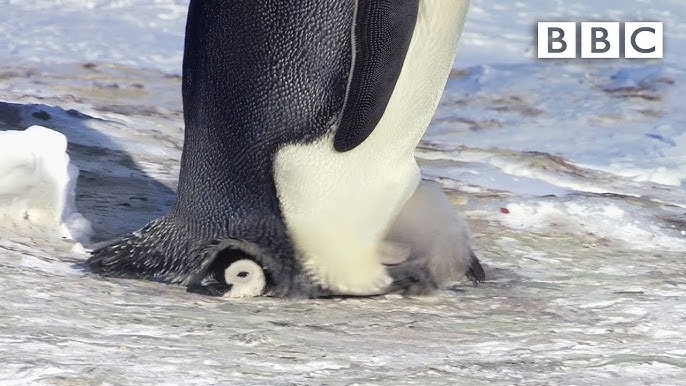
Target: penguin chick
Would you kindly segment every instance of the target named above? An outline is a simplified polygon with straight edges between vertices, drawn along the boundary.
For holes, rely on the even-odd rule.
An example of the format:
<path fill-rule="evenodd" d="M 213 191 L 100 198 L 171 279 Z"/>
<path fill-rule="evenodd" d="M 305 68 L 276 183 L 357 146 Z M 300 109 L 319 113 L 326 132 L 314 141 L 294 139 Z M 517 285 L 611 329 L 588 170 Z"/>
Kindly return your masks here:
<path fill-rule="evenodd" d="M 263 270 L 258 264 L 251 260 L 247 259 L 243 259 L 234 262 L 225 269 L 224 274 L 224 279 L 230 290 L 223 296 L 232 298 L 261 296 L 266 288 L 266 278 Z"/>
<path fill-rule="evenodd" d="M 396 245 L 396 250 L 409 249 L 409 258 L 394 265 L 389 265 L 388 270 L 393 280 L 391 291 L 409 294 L 424 294 L 440 288 L 451 282 L 456 281 L 467 275 L 474 283 L 485 281 L 485 274 L 479 261 L 473 252 L 470 236 L 466 224 L 437 184 L 431 182 L 423 181 L 401 210 L 388 232 L 385 242 Z"/>
<path fill-rule="evenodd" d="M 224 270 L 215 270 L 198 285 L 192 285 L 187 288 L 188 292 L 198 293 L 211 296 L 221 296 L 231 298 L 254 297 L 263 295 L 267 287 L 267 283 L 265 274 L 262 268 L 258 264 L 251 260 L 247 259 L 243 259 L 232 262 Z"/>
<path fill-rule="evenodd" d="M 230 298 L 253 297 L 264 295 L 268 290 L 268 279 L 264 269 L 257 261 L 266 264 L 264 253 L 256 246 L 244 242 L 231 240 L 217 241 L 207 252 L 207 260 L 212 262 L 201 274 L 202 280 L 195 280 L 187 287 L 187 291 L 212 296 L 221 296 Z"/>

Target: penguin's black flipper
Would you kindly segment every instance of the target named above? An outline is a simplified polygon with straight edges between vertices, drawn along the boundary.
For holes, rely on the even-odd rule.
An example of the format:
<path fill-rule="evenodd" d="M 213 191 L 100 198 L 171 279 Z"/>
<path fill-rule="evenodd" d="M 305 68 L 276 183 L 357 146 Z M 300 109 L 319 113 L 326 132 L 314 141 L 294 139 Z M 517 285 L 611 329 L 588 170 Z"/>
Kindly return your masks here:
<path fill-rule="evenodd" d="M 379 0 L 357 2 L 354 39 L 355 53 L 348 93 L 340 124 L 334 139 L 334 147 L 337 151 L 344 152 L 353 149 L 363 142 L 374 130 L 385 111 L 401 71 L 414 30 L 418 13 L 419 2 L 415 0 Z"/>

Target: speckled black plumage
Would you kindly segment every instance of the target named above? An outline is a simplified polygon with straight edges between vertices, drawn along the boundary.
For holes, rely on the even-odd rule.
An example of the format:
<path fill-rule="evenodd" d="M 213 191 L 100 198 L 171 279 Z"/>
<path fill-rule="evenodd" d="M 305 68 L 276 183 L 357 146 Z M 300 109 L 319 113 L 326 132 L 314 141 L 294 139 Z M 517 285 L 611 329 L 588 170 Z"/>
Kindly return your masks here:
<path fill-rule="evenodd" d="M 272 173 L 273 159 L 278 148 L 285 143 L 311 141 L 334 129 L 341 117 L 352 55 L 351 37 L 354 9 L 353 0 L 232 0 L 192 0 L 189 7 L 183 67 L 183 95 L 185 138 L 176 202 L 169 214 L 110 246 L 94 251 L 88 263 L 93 271 L 108 276 L 145 278 L 192 285 L 213 255 L 201 252 L 211 242 L 229 239 L 243 240 L 256 244 L 277 261 L 280 272 L 273 274 L 275 292 L 282 295 L 294 293 L 317 296 L 319 288 L 299 288 L 298 283 L 308 287 L 309 282 L 303 279 L 282 219 Z"/>

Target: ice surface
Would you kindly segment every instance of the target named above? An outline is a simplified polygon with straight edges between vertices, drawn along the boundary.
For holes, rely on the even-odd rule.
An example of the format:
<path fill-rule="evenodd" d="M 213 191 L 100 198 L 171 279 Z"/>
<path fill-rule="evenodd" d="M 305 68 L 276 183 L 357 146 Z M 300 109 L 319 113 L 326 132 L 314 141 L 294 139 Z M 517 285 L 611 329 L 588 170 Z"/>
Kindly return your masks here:
<path fill-rule="evenodd" d="M 425 175 L 441 184 L 472 227 L 476 248 L 490 280 L 476 289 L 464 283 L 430 297 L 321 300 L 317 301 L 266 299 L 227 301 L 186 294 L 181 288 L 148 282 L 103 279 L 89 275 L 78 266 L 85 256 L 72 251 L 74 243 L 47 233 L 0 229 L 0 384 L 327 384 L 596 385 L 637 384 L 686 385 L 686 111 L 682 106 L 686 88 L 686 4 L 682 1 L 473 1 L 458 56 L 444 98 L 416 156 Z M 0 130 L 42 125 L 66 135 L 71 162 L 79 168 L 75 207 L 92 225 L 94 241 L 103 241 L 135 229 L 169 209 L 178 172 L 182 133 L 179 75 L 186 1 L 25 1 L 1 0 L 0 49 Z M 665 60 L 546 61 L 533 59 L 536 20 L 657 20 L 665 22 Z"/>

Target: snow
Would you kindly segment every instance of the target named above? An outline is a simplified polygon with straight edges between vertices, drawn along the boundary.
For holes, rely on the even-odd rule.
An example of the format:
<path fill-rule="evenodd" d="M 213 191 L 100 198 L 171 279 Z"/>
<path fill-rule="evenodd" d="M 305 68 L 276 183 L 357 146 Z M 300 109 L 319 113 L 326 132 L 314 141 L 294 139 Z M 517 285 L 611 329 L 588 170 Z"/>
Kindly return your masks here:
<path fill-rule="evenodd" d="M 601 239 L 610 240 L 622 240 L 631 245 L 632 250 L 653 250 L 658 247 L 664 250 L 671 250 L 677 253 L 686 251 L 686 241 L 676 235 L 670 236 L 649 220 L 636 213 L 632 213 L 616 204 L 598 203 L 589 202 L 585 203 L 575 202 L 554 203 L 543 201 L 538 202 L 514 203 L 507 206 L 509 213 L 502 222 L 514 229 L 520 229 L 524 231 L 544 231 L 549 228 L 553 227 L 573 229 L 582 228 Z"/>
<path fill-rule="evenodd" d="M 45 383 L 153 383 L 334 384 L 643 384 L 684 385 L 686 377 L 686 281 L 686 111 L 682 105 L 686 89 L 686 3 L 680 0 L 535 1 L 473 1 L 455 64 L 439 109 L 416 155 L 425 176 L 440 183 L 471 225 L 477 250 L 490 281 L 474 289 L 464 285 L 424 298 L 387 297 L 311 301 L 268 299 L 230 301 L 202 298 L 159 283 L 94 278 L 77 266 L 84 258 L 59 231 L 0 226 L 0 363 L 0 384 Z M 0 130 L 21 130 L 36 124 L 64 134 L 70 159 L 65 161 L 62 139 L 47 142 L 64 187 L 66 161 L 80 170 L 73 208 L 93 227 L 93 241 L 102 241 L 132 231 L 165 212 L 171 206 L 183 139 L 179 80 L 187 0 L 33 0 L 0 0 L 3 16 L 0 37 Z M 539 60 L 534 58 L 537 21 L 637 21 L 664 21 L 666 57 L 662 60 Z M 6 159 L 21 147 L 3 148 L 6 137 L 19 131 L 0 132 L 0 158 Z"/>
<path fill-rule="evenodd" d="M 0 40 L 7 43 L 0 46 L 0 56 L 10 61 L 31 62 L 108 62 L 162 69 L 166 71 L 180 73 L 186 12 L 188 0 L 143 1 L 139 0 L 69 0 L 65 1 L 53 0 L 0 0 L 0 6 L 3 10 L 3 24 L 0 28 Z"/>
<path fill-rule="evenodd" d="M 57 232 L 58 236 L 86 242 L 90 235 L 90 224 L 75 209 L 75 188 L 79 170 L 69 162 L 66 137 L 60 133 L 41 126 L 32 126 L 22 131 L 0 131 L 0 225 L 4 226 L 24 228 L 41 227 L 48 232 L 52 231 Z"/>

